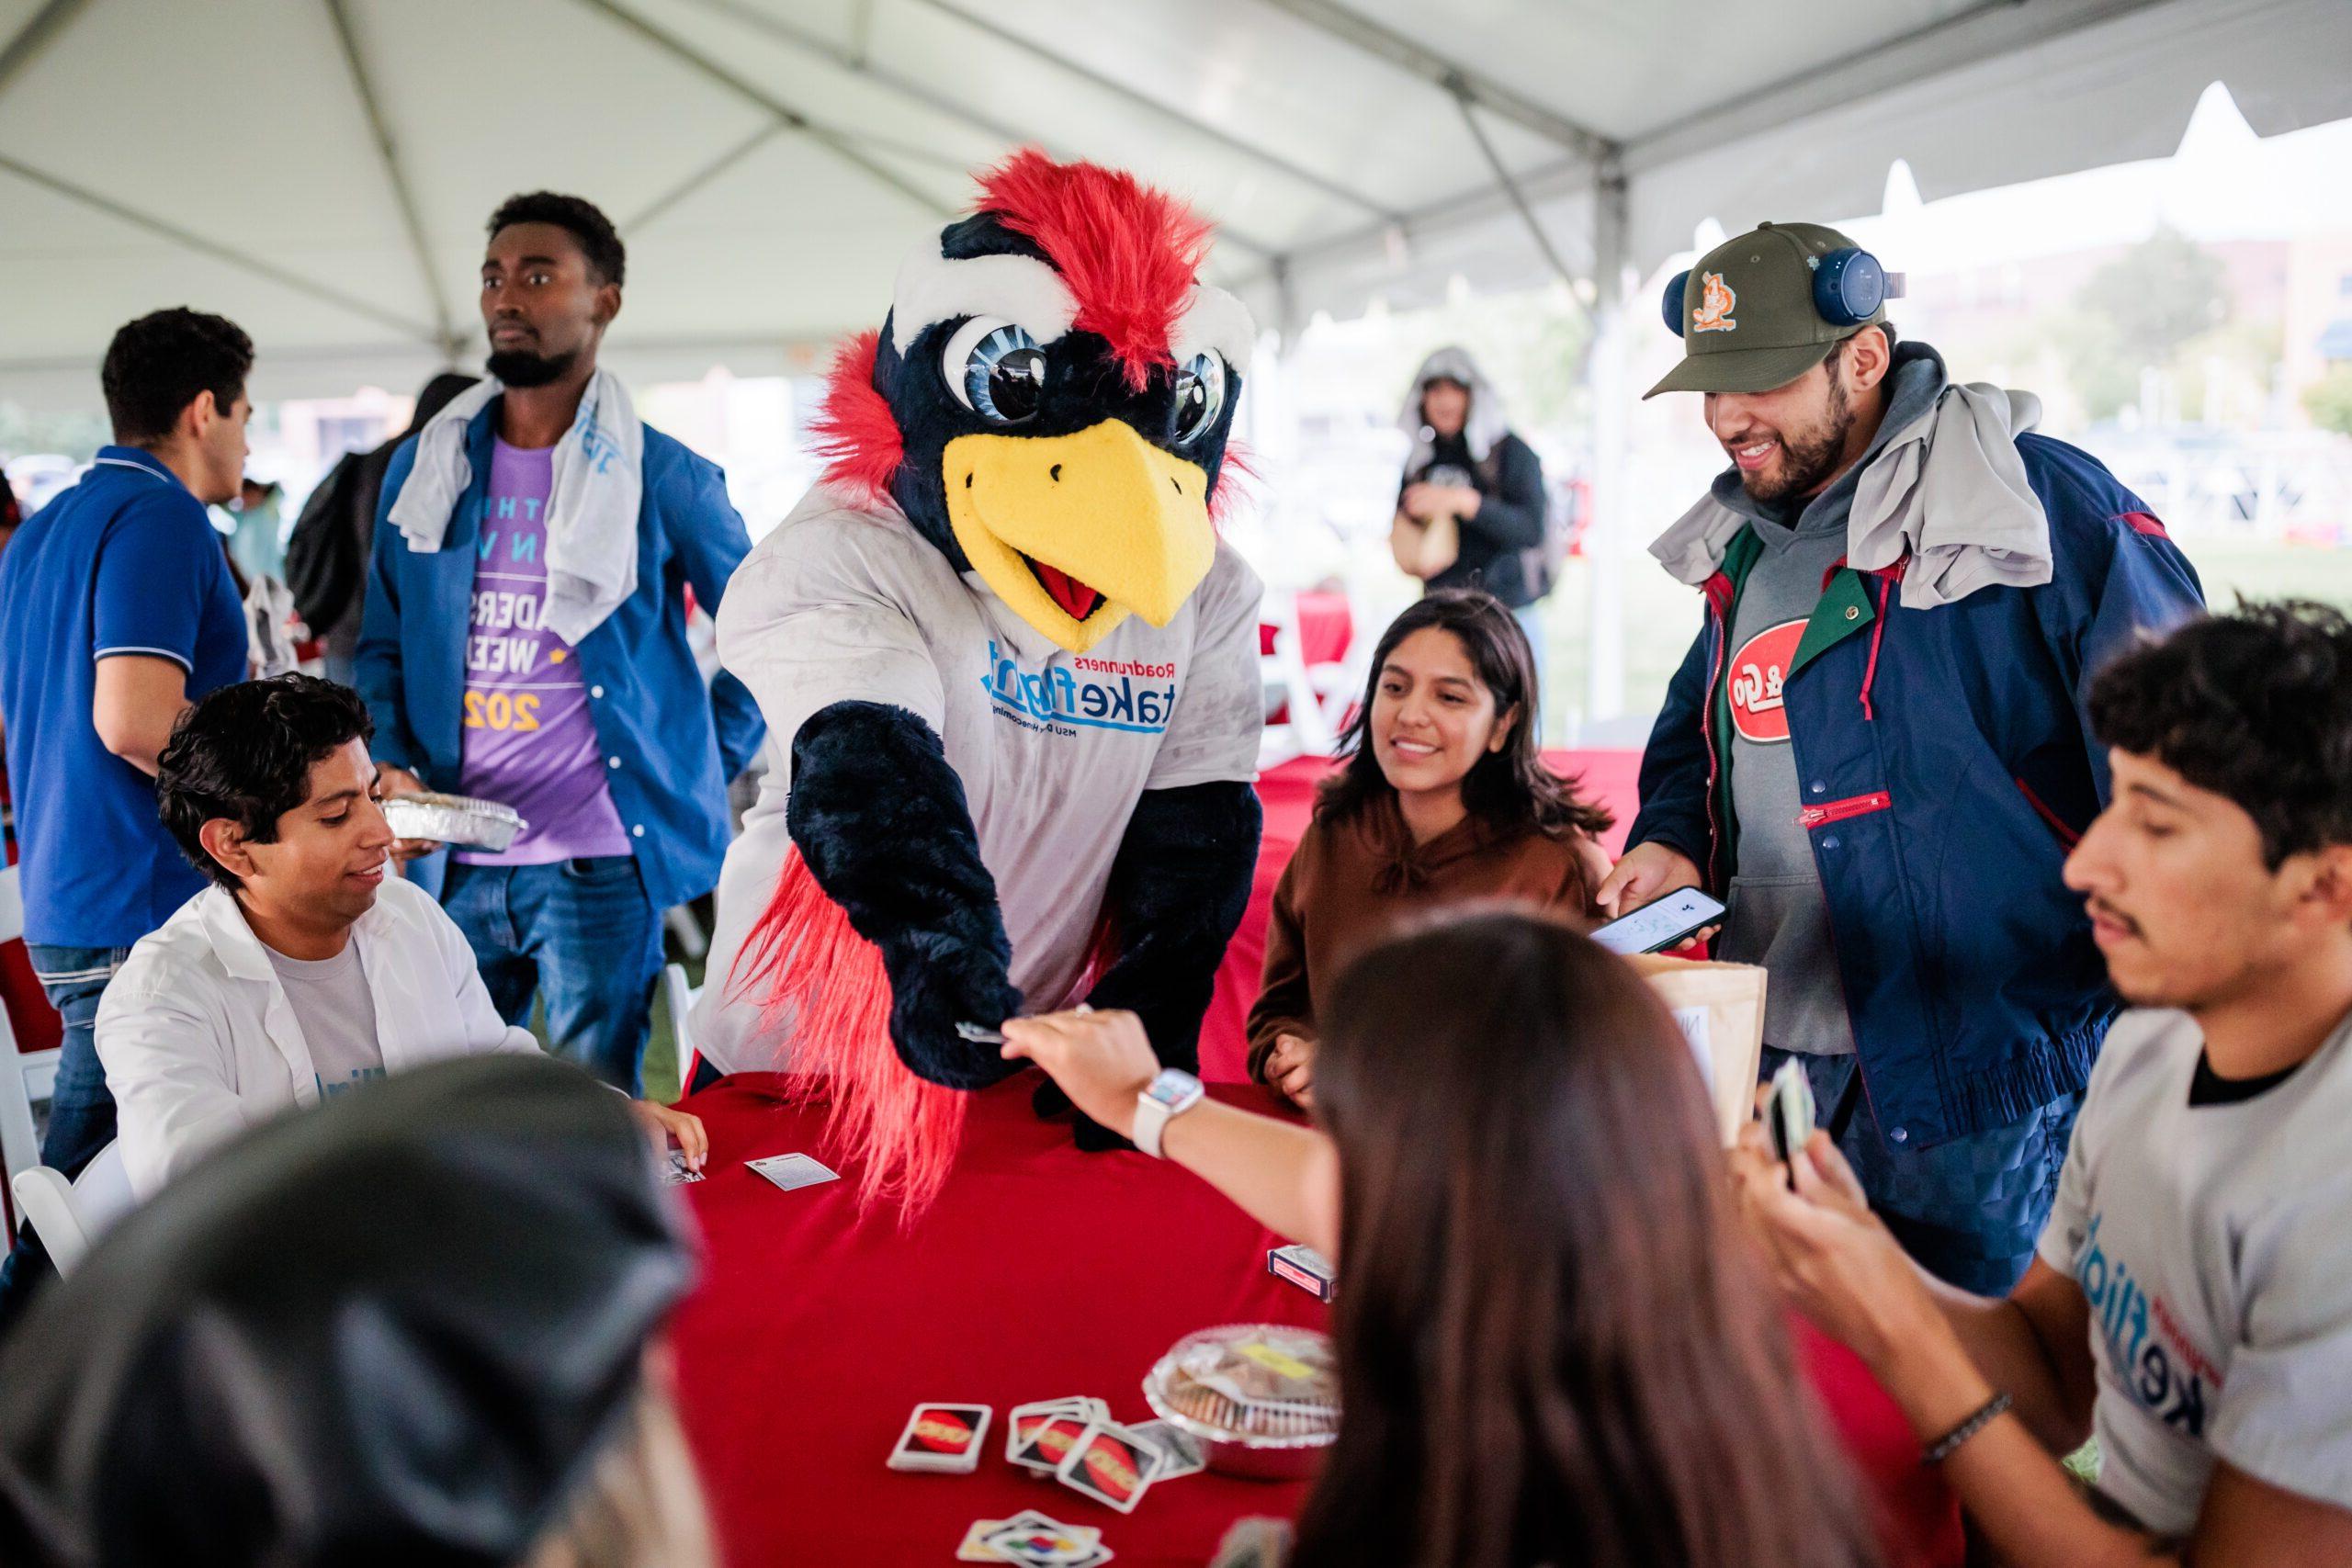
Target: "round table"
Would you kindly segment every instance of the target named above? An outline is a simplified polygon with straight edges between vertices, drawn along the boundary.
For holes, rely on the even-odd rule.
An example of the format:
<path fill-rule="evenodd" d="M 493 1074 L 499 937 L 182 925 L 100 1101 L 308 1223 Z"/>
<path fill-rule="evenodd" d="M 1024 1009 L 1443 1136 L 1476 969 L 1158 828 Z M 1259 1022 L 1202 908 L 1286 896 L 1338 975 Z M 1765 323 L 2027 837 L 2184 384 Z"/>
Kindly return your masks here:
<path fill-rule="evenodd" d="M 681 1188 L 706 1236 L 706 1276 L 673 1324 L 682 1410 L 730 1568 L 786 1564 L 950 1562 L 971 1521 L 1035 1507 L 1068 1524 L 1099 1527 L 1120 1565 L 1204 1565 L 1230 1523 L 1248 1515 L 1295 1515 L 1304 1487 L 1200 1473 L 1152 1487 L 1125 1517 L 1004 1461 L 1003 1425 L 1012 1405 L 1067 1395 L 1099 1395 L 1122 1422 L 1149 1418 L 1138 1386 L 1148 1367 L 1182 1335 L 1212 1325 L 1259 1321 L 1322 1327 L 1328 1308 L 1264 1269 L 1274 1237 L 1184 1169 L 1133 1153 L 1080 1154 L 1064 1125 L 1036 1121 L 1028 1103 L 1039 1076 L 1030 1071 L 971 1099 L 963 1150 L 935 1208 L 904 1232 L 889 1208 L 859 1215 L 850 1170 L 842 1180 L 786 1193 L 743 1167 L 746 1159 L 801 1150 L 822 1157 L 822 1111 L 789 1103 L 785 1079 L 738 1074 L 683 1102 L 705 1120 L 713 1141 L 707 1179 Z M 1814 1382 L 1911 1563 L 1959 1562 L 1958 1514 L 1889 1400 L 1848 1353 L 1799 1325 L 1801 1348 Z M 976 1474 L 899 1473 L 884 1463 L 913 1405 L 925 1402 L 986 1403 L 994 1412 Z M 1271 1110 L 1272 1097 L 1255 1087 L 1217 1085 L 1211 1091 L 1228 1102 Z"/>

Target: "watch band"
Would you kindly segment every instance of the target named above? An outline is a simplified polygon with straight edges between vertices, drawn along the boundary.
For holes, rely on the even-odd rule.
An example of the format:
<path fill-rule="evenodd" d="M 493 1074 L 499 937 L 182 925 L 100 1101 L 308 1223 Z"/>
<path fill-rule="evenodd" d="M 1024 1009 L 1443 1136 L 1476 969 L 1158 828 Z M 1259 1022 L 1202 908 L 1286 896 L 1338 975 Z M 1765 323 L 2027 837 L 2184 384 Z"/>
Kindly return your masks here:
<path fill-rule="evenodd" d="M 1197 1077 L 1178 1068 L 1163 1069 L 1138 1096 L 1138 1105 L 1134 1122 L 1133 1142 L 1140 1151 L 1155 1158 L 1165 1158 L 1161 1141 L 1167 1122 L 1199 1102 L 1206 1091 Z"/>

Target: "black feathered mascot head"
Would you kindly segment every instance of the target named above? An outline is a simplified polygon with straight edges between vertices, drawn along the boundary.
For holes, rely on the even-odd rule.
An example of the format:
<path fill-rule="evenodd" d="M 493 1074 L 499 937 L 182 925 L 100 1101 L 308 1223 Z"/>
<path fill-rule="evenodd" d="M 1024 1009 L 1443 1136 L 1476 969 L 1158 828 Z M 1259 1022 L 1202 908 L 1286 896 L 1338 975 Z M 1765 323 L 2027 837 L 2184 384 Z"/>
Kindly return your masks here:
<path fill-rule="evenodd" d="M 1073 654 L 1085 652 L 1131 614 L 1164 626 L 1209 570 L 1228 434 L 1253 333 L 1247 311 L 1233 296 L 1197 279 L 1210 229 L 1180 202 L 1124 173 L 1023 151 L 983 176 L 978 208 L 900 267 L 885 328 L 853 340 L 837 361 L 816 431 L 831 483 L 868 498 L 888 495 L 959 570 L 973 570 L 1026 623 Z"/>

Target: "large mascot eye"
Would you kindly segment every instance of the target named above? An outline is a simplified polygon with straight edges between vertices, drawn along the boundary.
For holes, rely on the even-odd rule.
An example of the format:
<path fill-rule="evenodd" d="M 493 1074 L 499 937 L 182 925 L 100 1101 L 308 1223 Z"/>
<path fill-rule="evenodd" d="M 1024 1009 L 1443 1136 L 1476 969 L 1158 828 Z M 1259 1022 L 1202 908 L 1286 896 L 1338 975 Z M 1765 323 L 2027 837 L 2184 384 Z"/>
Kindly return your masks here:
<path fill-rule="evenodd" d="M 944 383 L 958 401 L 995 424 L 1018 424 L 1034 417 L 1040 406 L 1046 357 L 1029 331 L 1000 318 L 974 317 L 951 334 L 943 355 L 942 367 Z"/>
<path fill-rule="evenodd" d="M 1175 384 L 1175 441 L 1180 445 L 1191 443 L 1215 425 L 1224 407 L 1227 375 L 1223 358 L 1213 352 L 1197 355 L 1178 375 Z"/>

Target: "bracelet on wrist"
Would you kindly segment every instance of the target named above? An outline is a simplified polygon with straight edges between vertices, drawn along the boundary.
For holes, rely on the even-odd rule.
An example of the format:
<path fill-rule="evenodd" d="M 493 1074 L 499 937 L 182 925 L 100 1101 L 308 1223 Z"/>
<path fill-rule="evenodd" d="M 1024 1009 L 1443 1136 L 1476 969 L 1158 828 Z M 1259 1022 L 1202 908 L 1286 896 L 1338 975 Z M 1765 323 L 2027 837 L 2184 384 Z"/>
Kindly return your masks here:
<path fill-rule="evenodd" d="M 1928 1466 L 1939 1465 L 1995 1419 L 2011 1408 L 2013 1401 L 2007 1393 L 1998 1393 L 1935 1442 L 1927 1446 L 1923 1451 L 1923 1462 Z"/>

